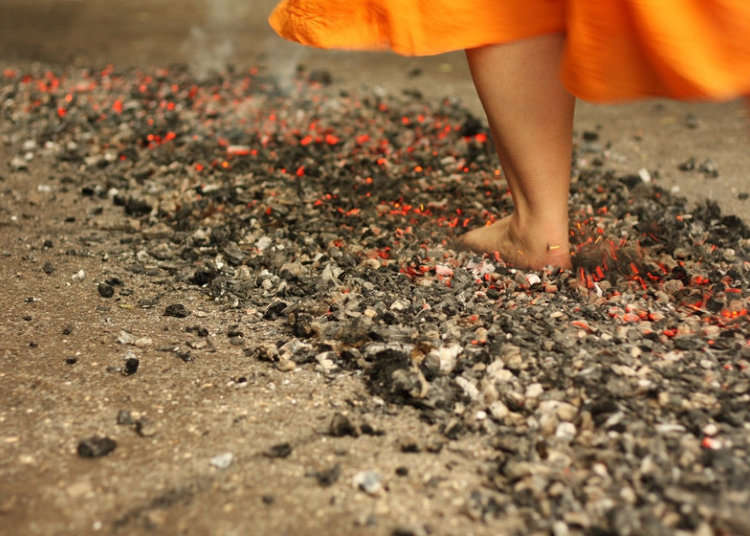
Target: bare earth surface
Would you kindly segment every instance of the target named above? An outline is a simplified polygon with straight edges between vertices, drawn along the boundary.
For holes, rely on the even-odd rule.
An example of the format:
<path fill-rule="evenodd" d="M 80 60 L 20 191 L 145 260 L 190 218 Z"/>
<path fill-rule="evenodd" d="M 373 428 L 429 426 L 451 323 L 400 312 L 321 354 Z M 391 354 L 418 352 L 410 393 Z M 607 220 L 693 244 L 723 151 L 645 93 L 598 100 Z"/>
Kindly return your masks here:
<path fill-rule="evenodd" d="M 79 185 L 46 191 L 51 170 L 32 167 L 31 173 L 12 173 L 5 165 L 13 155 L 0 146 L 0 366 L 0 534 L 290 534 L 523 534 L 522 516 L 488 517 L 470 504 L 471 491 L 486 487 L 483 463 L 492 457 L 491 446 L 471 434 L 449 441 L 413 407 L 394 406 L 370 395 L 357 371 L 327 377 L 307 366 L 286 373 L 249 357 L 224 334 L 230 325 L 240 325 L 245 341 L 277 341 L 285 327 L 282 320 L 264 320 L 261 311 L 250 308 L 239 311 L 210 301 L 195 288 L 125 270 L 117 253 L 131 248 L 132 232 L 120 209 L 95 197 L 81 198 Z M 24 68 L 33 64 L 146 66 L 185 62 L 197 72 L 261 65 L 280 78 L 291 78 L 298 63 L 331 71 L 336 89 L 379 86 L 392 93 L 417 86 L 427 98 L 458 96 L 476 113 L 480 113 L 461 54 L 416 60 L 387 55 L 308 52 L 276 40 L 262 22 L 273 4 L 269 1 L 173 2 L 95 2 L 86 0 L 42 1 L 4 0 L 0 6 L 0 67 Z M 606 107 L 580 105 L 576 130 L 597 132 L 609 167 L 630 174 L 645 168 L 656 183 L 693 201 L 716 200 L 725 212 L 746 219 L 750 141 L 742 105 L 653 102 Z M 703 523 L 686 534 L 750 534 L 737 505 L 750 503 L 743 497 L 728 505 L 711 529 Z M 86 460 L 75 453 L 79 440 L 96 435 L 116 438 L 117 448 L 107 457 Z M 356 437 L 331 437 L 328 430 L 333 412 L 339 412 L 377 432 Z M 369 495 L 351 485 L 355 474 L 371 469 L 383 476 L 382 491 Z M 95 283 L 116 276 L 131 293 L 108 300 L 97 295 Z M 693 157 L 698 165 L 710 158 L 720 174 L 715 179 L 699 171 L 680 172 L 677 165 Z M 138 373 L 126 377 L 120 368 L 128 349 L 140 358 Z M 188 337 L 201 357 L 188 365 L 176 356 Z M 164 306 L 182 303 L 193 312 L 187 319 L 163 316 Z M 151 342 L 128 346 L 116 342 L 122 330 Z M 321 473 L 340 470 L 331 486 L 320 485 Z M 207 336 L 185 335 L 191 325 L 207 330 Z M 130 412 L 132 422 L 117 423 L 120 411 Z M 223 469 L 219 455 L 232 453 L 231 463 Z"/>

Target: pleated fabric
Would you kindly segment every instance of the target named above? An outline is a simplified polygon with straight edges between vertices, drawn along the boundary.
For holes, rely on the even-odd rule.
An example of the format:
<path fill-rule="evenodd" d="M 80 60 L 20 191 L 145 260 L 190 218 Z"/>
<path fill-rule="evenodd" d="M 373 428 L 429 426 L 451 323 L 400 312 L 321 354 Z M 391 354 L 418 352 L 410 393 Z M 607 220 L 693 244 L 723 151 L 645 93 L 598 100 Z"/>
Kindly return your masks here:
<path fill-rule="evenodd" d="M 271 14 L 269 22 L 276 32 L 284 38 L 314 47 L 362 50 L 390 49 L 402 55 L 430 55 L 493 44 L 500 44 L 549 33 L 565 32 L 566 48 L 561 68 L 561 77 L 571 92 L 586 100 L 607 102 L 659 96 L 681 99 L 706 99 L 719 100 L 750 94 L 750 0 L 282 0 Z"/>

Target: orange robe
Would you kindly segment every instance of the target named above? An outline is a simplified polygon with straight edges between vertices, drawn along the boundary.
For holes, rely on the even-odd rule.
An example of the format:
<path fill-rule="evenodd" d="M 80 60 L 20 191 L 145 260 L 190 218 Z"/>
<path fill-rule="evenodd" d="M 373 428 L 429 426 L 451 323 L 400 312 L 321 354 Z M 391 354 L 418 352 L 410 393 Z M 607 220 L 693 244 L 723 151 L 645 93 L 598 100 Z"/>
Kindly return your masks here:
<path fill-rule="evenodd" d="M 301 0 L 282 0 L 270 16 L 269 23 L 280 36 L 303 44 L 324 48 L 367 49 L 390 49 L 404 55 L 427 55 L 512 41 L 547 33 L 566 32 L 566 45 L 561 76 L 571 92 L 583 99 L 595 101 L 614 101 L 656 96 L 684 99 L 726 99 L 741 95 L 750 95 L 750 0 Z"/>

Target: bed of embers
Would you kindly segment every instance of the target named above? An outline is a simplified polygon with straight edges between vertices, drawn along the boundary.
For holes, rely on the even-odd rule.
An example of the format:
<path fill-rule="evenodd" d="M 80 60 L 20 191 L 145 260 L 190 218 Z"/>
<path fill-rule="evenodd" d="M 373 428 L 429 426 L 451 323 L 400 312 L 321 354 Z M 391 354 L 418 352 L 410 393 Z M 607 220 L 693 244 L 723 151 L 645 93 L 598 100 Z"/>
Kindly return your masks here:
<path fill-rule="evenodd" d="M 522 271 L 505 265 L 501 257 L 454 250 L 450 244 L 460 233 L 508 214 L 512 204 L 485 125 L 452 100 L 426 101 L 417 90 L 394 96 L 375 89 L 349 95 L 312 81 L 306 72 L 284 89 L 257 69 L 196 80 L 183 68 L 119 72 L 110 66 L 100 69 L 26 73 L 8 69 L 0 77 L 0 132 L 15 155 L 8 167 L 20 173 L 41 161 L 52 164 L 58 186 L 122 206 L 122 226 L 110 233 L 131 237 L 112 260 L 125 271 L 172 277 L 175 285 L 192 288 L 224 307 L 261 311 L 259 322 L 285 326 L 276 344 L 243 341 L 246 356 L 285 370 L 308 366 L 328 375 L 359 373 L 374 398 L 416 407 L 449 441 L 469 433 L 493 443 L 496 453 L 486 470 L 487 494 L 475 496 L 478 517 L 497 517 L 511 511 L 525 511 L 529 529 L 586 530 L 593 534 L 648 534 L 715 529 L 717 534 L 745 534 L 750 479 L 750 228 L 709 201 L 694 208 L 658 186 L 658 171 L 618 175 L 607 169 L 607 150 L 590 131 L 577 138 L 570 206 L 575 270 Z M 117 278 L 98 285 L 103 296 L 119 293 Z"/>

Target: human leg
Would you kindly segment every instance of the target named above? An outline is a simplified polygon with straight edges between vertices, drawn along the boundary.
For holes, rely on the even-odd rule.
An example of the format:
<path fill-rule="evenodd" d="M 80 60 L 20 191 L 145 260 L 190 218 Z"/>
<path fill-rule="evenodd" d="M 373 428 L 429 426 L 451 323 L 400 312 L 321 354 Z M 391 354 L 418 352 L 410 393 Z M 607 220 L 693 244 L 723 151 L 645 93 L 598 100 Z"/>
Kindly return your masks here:
<path fill-rule="evenodd" d="M 548 34 L 507 44 L 487 46 L 466 51 L 474 82 L 487 116 L 500 161 L 514 201 L 514 210 L 510 216 L 492 225 L 476 229 L 462 236 L 458 241 L 465 247 L 482 252 L 498 252 L 509 263 L 519 267 L 536 268 L 552 265 L 568 268 L 570 264 L 568 233 L 568 201 L 572 145 L 572 129 L 574 98 L 564 87 L 559 77 L 560 60 L 564 43 L 564 34 Z"/>

